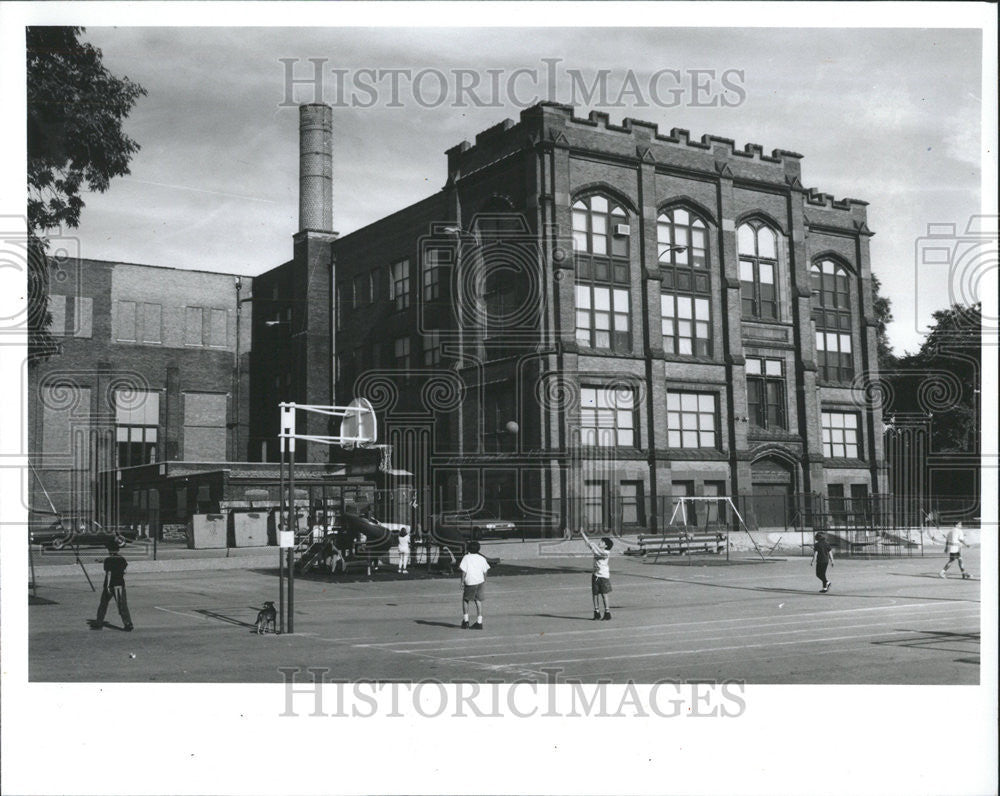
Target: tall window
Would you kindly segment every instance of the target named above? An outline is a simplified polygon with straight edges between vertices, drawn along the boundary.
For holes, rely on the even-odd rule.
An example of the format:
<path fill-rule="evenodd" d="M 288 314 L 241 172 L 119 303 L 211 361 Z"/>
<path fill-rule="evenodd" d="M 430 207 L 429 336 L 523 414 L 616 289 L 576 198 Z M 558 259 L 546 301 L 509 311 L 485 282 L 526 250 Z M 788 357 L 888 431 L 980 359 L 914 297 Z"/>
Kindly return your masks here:
<path fill-rule="evenodd" d="M 629 233 L 623 226 L 628 227 L 628 216 L 623 208 L 601 195 L 594 195 L 576 201 L 572 208 L 572 224 L 574 243 L 574 248 L 578 254 L 586 253 L 602 257 L 629 258 Z"/>
<path fill-rule="evenodd" d="M 619 488 L 619 508 L 622 526 L 632 526 L 645 525 L 646 521 L 645 516 L 644 485 L 643 481 L 621 481 Z"/>
<path fill-rule="evenodd" d="M 370 288 L 370 279 L 368 274 L 359 274 L 354 277 L 352 281 L 353 291 L 353 300 L 352 307 L 356 308 L 367 305 L 371 303 Z"/>
<path fill-rule="evenodd" d="M 115 394 L 116 438 L 119 467 L 128 467 L 156 462 L 156 449 L 158 437 L 159 415 L 159 393 L 150 391 L 128 390 L 117 390 Z"/>
<path fill-rule="evenodd" d="M 583 494 L 583 522 L 588 529 L 601 529 L 606 527 L 608 523 L 607 498 L 608 482 L 604 480 L 585 480 Z"/>
<path fill-rule="evenodd" d="M 759 221 L 751 221 L 740 225 L 738 229 L 738 245 L 743 317 L 769 319 L 778 319 L 777 286 L 777 235 L 771 228 Z"/>
<path fill-rule="evenodd" d="M 410 285 L 409 264 L 409 260 L 402 260 L 392 265 L 391 270 L 391 297 L 394 303 L 395 309 L 399 310 L 409 307 L 410 303 Z"/>
<path fill-rule="evenodd" d="M 609 388 L 597 386 L 581 387 L 580 404 L 581 444 L 585 446 L 612 447 L 637 447 L 635 393 L 630 389 L 619 387 Z"/>
<path fill-rule="evenodd" d="M 440 299 L 442 294 L 442 283 L 444 279 L 445 268 L 451 265 L 453 254 L 451 250 L 443 249 L 430 249 L 424 252 L 423 261 L 423 274 L 422 278 L 423 292 L 423 301 L 428 302 Z"/>
<path fill-rule="evenodd" d="M 787 429 L 787 424 L 785 403 L 786 395 L 783 360 L 777 359 L 770 359 L 747 357 L 745 366 L 748 406 L 751 422 L 760 428 L 773 429 Z"/>
<path fill-rule="evenodd" d="M 667 395 L 667 414 L 668 446 L 674 448 L 718 448 L 717 423 L 717 396 L 713 393 L 685 392 L 669 391 Z"/>
<path fill-rule="evenodd" d="M 813 319 L 816 325 L 816 341 L 819 376 L 821 380 L 836 382 L 851 382 L 854 377 L 854 366 L 851 331 L 852 323 L 848 272 L 841 266 L 829 260 L 824 260 L 811 267 L 811 285 L 813 296 Z"/>
<path fill-rule="evenodd" d="M 712 352 L 710 317 L 710 303 L 708 297 L 677 296 L 663 292 L 661 296 L 661 329 L 664 352 L 673 354 L 710 357 Z"/>
<path fill-rule="evenodd" d="M 825 411 L 821 414 L 823 449 L 825 457 L 832 458 L 848 458 L 855 459 L 859 458 L 858 427 L 858 413 L 830 412 Z"/>
<path fill-rule="evenodd" d="M 510 331 L 517 324 L 516 313 L 520 305 L 517 288 L 517 277 L 510 269 L 501 267 L 490 270 L 485 277 L 482 298 L 485 310 L 484 315 L 485 323 L 484 338 L 492 338 L 494 342 L 499 342 L 498 338 L 502 338 L 505 331 Z"/>
<path fill-rule="evenodd" d="M 657 223 L 657 242 L 659 267 L 664 273 L 664 284 L 686 291 L 708 292 L 708 241 L 706 223 L 681 207 L 660 213 Z"/>
<path fill-rule="evenodd" d="M 625 288 L 617 288 L 577 283 L 576 288 L 576 341 L 582 345 L 624 352 L 630 351 L 629 316 L 629 291 Z"/>
<path fill-rule="evenodd" d="M 627 215 L 623 208 L 601 195 L 595 195 L 575 201 L 572 210 L 576 273 L 576 340 L 582 345 L 622 352 L 630 351 L 629 244 L 630 229 Z"/>
<path fill-rule="evenodd" d="M 377 303 L 380 298 L 380 292 L 379 288 L 380 282 L 380 269 L 376 268 L 369 273 L 369 292 L 372 303 Z"/>
<path fill-rule="evenodd" d="M 710 357 L 712 352 L 710 316 L 707 229 L 704 221 L 682 208 L 676 208 L 660 213 L 657 224 L 658 258 L 664 288 L 661 297 L 661 328 L 665 353 Z"/>
<path fill-rule="evenodd" d="M 441 339 L 439 330 L 429 330 L 424 332 L 422 337 L 424 364 L 433 366 L 441 364 Z"/>
<path fill-rule="evenodd" d="M 344 312 L 344 301 L 346 297 L 346 289 L 344 283 L 338 283 L 336 289 L 335 325 L 338 331 L 343 328 Z"/>
<path fill-rule="evenodd" d="M 396 368 L 408 368 L 411 366 L 410 345 L 410 337 L 401 337 L 395 339 L 394 346 L 394 360 Z"/>

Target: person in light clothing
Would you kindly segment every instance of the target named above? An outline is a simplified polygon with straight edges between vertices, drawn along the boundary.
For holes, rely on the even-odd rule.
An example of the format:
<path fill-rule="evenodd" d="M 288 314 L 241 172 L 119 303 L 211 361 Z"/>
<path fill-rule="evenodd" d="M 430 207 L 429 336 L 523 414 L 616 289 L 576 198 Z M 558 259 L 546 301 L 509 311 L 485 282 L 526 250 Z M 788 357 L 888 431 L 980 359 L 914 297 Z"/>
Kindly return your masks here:
<path fill-rule="evenodd" d="M 491 568 L 485 557 L 480 554 L 480 544 L 476 540 L 468 543 L 467 552 L 463 557 L 459 565 L 463 594 L 463 618 L 461 626 L 464 630 L 470 627 L 469 618 L 469 602 L 475 602 L 477 618 L 475 623 L 471 625 L 472 629 L 483 630 L 482 603 L 484 599 L 486 572 Z"/>
<path fill-rule="evenodd" d="M 398 537 L 398 546 L 399 560 L 398 571 L 403 574 L 407 574 L 410 555 L 410 537 L 405 527 L 400 529 Z"/>
<path fill-rule="evenodd" d="M 971 575 L 965 570 L 964 563 L 962 557 L 962 546 L 969 547 L 964 536 L 963 524 L 959 522 L 947 533 L 945 545 L 945 552 L 949 555 L 949 559 L 945 564 L 939 574 L 941 578 L 947 578 L 946 572 L 952 563 L 957 560 L 963 579 L 970 579 Z"/>
<path fill-rule="evenodd" d="M 584 541 L 589 547 L 594 556 L 592 580 L 592 593 L 594 613 L 592 619 L 597 620 L 602 619 L 609 622 L 612 618 L 609 603 L 609 595 L 612 591 L 609 562 L 613 541 L 608 537 L 603 537 L 600 545 L 590 541 L 581 527 L 580 533 Z M 603 602 L 603 618 L 600 610 Z"/>

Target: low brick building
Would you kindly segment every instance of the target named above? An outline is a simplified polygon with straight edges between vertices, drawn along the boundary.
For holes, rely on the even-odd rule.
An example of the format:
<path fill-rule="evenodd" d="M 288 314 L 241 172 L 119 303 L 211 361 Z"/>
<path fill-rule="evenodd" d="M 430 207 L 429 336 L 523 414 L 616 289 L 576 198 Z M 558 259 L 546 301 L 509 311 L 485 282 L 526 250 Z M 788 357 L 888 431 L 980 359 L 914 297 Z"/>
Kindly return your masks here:
<path fill-rule="evenodd" d="M 59 513 L 81 519 L 117 517 L 119 506 L 113 480 L 99 478 L 102 471 L 125 470 L 164 461 L 202 462 L 216 468 L 218 463 L 245 458 L 248 423 L 248 365 L 250 305 L 240 298 L 250 294 L 252 280 L 230 274 L 81 259 L 53 259 L 50 264 L 50 309 L 59 352 L 47 360 L 28 369 L 29 395 L 28 439 L 33 471 L 29 490 L 31 509 L 50 510 L 50 499 Z M 142 509 L 151 508 L 144 493 Z"/>

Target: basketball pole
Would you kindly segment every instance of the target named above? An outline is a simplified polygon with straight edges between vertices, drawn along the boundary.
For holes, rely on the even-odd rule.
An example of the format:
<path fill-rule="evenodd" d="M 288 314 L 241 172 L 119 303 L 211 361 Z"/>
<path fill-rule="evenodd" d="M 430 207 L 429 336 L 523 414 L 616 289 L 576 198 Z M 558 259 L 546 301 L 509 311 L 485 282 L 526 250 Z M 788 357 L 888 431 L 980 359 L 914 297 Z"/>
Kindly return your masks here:
<path fill-rule="evenodd" d="M 295 478 L 294 474 L 295 460 L 295 436 L 290 439 L 290 462 L 288 483 L 289 487 L 289 497 L 291 517 L 292 544 L 287 551 L 288 587 L 288 602 L 287 606 L 288 620 L 288 634 L 294 633 L 294 561 L 297 525 L 297 512 L 295 504 Z M 294 404 L 293 406 L 293 418 L 294 416 Z"/>
<path fill-rule="evenodd" d="M 284 633 L 284 558 L 281 546 L 281 535 L 285 527 L 285 493 L 284 472 L 286 439 L 284 429 L 282 429 L 280 435 L 279 491 L 279 510 L 277 527 L 279 551 L 279 633 Z"/>

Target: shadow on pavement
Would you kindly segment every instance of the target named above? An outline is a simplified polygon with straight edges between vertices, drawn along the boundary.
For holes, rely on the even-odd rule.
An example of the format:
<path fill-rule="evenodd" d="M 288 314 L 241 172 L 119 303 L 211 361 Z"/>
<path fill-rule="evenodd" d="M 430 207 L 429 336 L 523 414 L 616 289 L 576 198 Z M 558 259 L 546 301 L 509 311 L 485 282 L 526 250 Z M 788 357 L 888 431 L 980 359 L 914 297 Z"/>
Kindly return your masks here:
<path fill-rule="evenodd" d="M 29 606 L 44 605 L 58 605 L 59 603 L 53 600 L 38 596 L 29 595 L 28 600 Z"/>
<path fill-rule="evenodd" d="M 901 629 L 894 632 L 914 634 L 906 638 L 876 641 L 871 642 L 877 646 L 889 646 L 915 648 L 964 654 L 968 654 L 973 651 L 970 646 L 978 648 L 980 643 L 980 633 L 959 633 L 944 631 L 917 631 L 905 629 Z M 971 662 L 970 658 L 960 662 Z"/>
<path fill-rule="evenodd" d="M 210 618 L 217 619 L 223 622 L 243 627 L 254 629 L 256 626 L 252 623 L 245 622 L 206 609 L 194 609 L 194 612 Z"/>
<path fill-rule="evenodd" d="M 442 627 L 454 629 L 461 629 L 460 623 L 439 621 L 423 620 L 414 620 L 415 624 L 438 627 Z"/>

